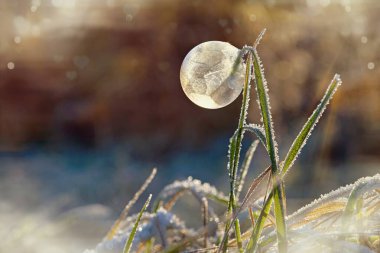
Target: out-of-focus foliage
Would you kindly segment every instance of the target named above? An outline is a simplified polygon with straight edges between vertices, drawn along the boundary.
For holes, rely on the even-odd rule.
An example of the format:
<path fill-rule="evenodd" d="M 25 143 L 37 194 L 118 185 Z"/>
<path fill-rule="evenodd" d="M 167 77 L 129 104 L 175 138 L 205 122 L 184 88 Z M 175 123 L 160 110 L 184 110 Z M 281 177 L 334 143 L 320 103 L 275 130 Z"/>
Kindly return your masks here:
<path fill-rule="evenodd" d="M 294 133 L 287 127 L 306 112 L 310 112 L 322 91 L 321 85 L 327 82 L 333 70 L 341 74 L 346 85 L 335 102 L 321 143 L 324 147 L 324 156 L 345 159 L 349 154 L 378 155 L 380 139 L 378 125 L 380 118 L 379 58 L 380 38 L 377 32 L 380 25 L 379 11 L 380 5 L 377 1 L 366 0 L 336 1 L 199 1 L 170 0 L 152 1 L 115 0 L 101 1 L 64 1 L 58 0 L 46 1 L 35 0 L 31 1 L 1 1 L 0 6 L 1 35 L 0 42 L 0 127 L 1 146 L 3 150 L 18 148 L 31 142 L 59 143 L 68 140 L 91 146 L 98 146 L 123 139 L 136 140 L 136 148 L 145 151 L 165 151 L 168 143 L 197 143 L 212 131 L 218 133 L 230 130 L 229 123 L 237 110 L 237 104 L 219 111 L 209 111 L 194 107 L 183 95 L 179 84 L 178 75 L 180 64 L 185 54 L 196 44 L 209 40 L 227 41 L 238 47 L 251 43 L 262 27 L 268 28 L 268 35 L 264 40 L 267 46 L 263 50 L 263 62 L 269 66 L 273 75 L 267 78 L 273 89 L 273 109 L 278 131 Z M 141 136 L 150 139 L 150 149 L 140 142 Z M 361 142 L 354 147 L 347 142 L 360 138 Z"/>

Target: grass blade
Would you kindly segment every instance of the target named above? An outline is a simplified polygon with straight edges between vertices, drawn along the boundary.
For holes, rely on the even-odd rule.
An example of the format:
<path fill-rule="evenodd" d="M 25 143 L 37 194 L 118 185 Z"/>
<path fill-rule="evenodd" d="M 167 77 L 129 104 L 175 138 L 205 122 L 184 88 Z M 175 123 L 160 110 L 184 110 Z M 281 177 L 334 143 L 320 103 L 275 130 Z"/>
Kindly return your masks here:
<path fill-rule="evenodd" d="M 149 185 L 152 181 L 157 173 L 157 169 L 155 168 L 154 167 L 151 173 L 140 188 L 135 194 L 133 198 L 130 200 L 121 213 L 119 217 L 114 223 L 103 240 L 111 240 L 118 230 L 122 221 L 127 217 L 129 211 Z"/>
<path fill-rule="evenodd" d="M 241 144 L 243 138 L 244 132 L 244 128 L 248 111 L 249 101 L 250 88 L 250 84 L 252 77 L 252 56 L 251 47 L 245 46 L 240 52 L 239 56 L 239 60 L 243 59 L 243 56 L 247 55 L 246 62 L 246 69 L 244 85 L 243 90 L 243 96 L 241 110 L 239 119 L 238 128 L 231 139 L 230 143 L 229 152 L 229 159 L 228 170 L 230 177 L 230 195 L 228 208 L 227 213 L 227 217 L 229 217 L 235 209 L 235 187 L 236 175 L 240 156 Z M 258 45 L 264 34 L 266 30 L 264 29 L 259 35 L 255 42 L 254 47 Z M 230 225 L 230 221 L 228 220 L 225 227 L 225 235 L 228 239 L 228 229 Z M 240 229 L 239 224 L 236 220 L 235 223 L 235 232 L 239 233 Z M 232 70 L 232 72 L 236 70 L 237 65 L 239 61 L 235 61 L 235 64 Z M 223 246 L 224 253 L 227 249 L 227 244 Z M 240 235 L 236 235 L 236 238 L 240 238 Z M 239 251 L 242 252 L 242 248 L 239 247 Z M 238 245 L 242 244 L 238 241 Z"/>
<path fill-rule="evenodd" d="M 333 80 L 326 91 L 325 94 L 320 103 L 308 120 L 305 124 L 300 133 L 295 140 L 292 145 L 285 159 L 282 167 L 281 176 L 284 176 L 293 163 L 299 153 L 304 145 L 308 137 L 321 116 L 327 105 L 329 101 L 330 101 L 336 90 L 341 83 L 341 81 L 338 75 L 335 75 Z M 253 232 L 249 243 L 246 252 L 253 252 L 257 246 L 258 239 L 261 234 L 267 214 L 265 214 L 266 208 L 269 204 L 269 210 L 273 199 L 273 191 L 269 196 L 264 205 L 264 207 L 260 215 Z"/>
<path fill-rule="evenodd" d="M 129 253 L 133 242 L 133 240 L 135 236 L 138 226 L 139 223 L 143 213 L 145 212 L 149 204 L 152 197 L 152 194 L 150 194 L 148 198 L 143 207 L 139 213 L 139 214 L 132 230 L 124 247 L 123 253 Z"/>
<path fill-rule="evenodd" d="M 252 161 L 253 156 L 257 148 L 259 141 L 257 140 L 255 140 L 251 145 L 246 153 L 245 158 L 242 164 L 239 177 L 237 184 L 236 195 L 236 199 L 239 200 L 239 198 L 241 191 L 242 191 L 245 180 L 247 174 Z"/>
<path fill-rule="evenodd" d="M 322 115 L 327 106 L 337 89 L 342 83 L 339 75 L 336 74 L 333 79 L 316 109 L 313 112 L 292 144 L 287 154 L 283 165 L 281 173 L 283 177 L 289 169 L 293 164 L 306 142 L 312 131 Z"/>
<path fill-rule="evenodd" d="M 270 175 L 270 168 L 269 166 L 266 170 L 261 173 L 258 177 L 253 180 L 241 204 L 238 210 L 234 212 L 234 214 L 232 218 L 232 223 L 231 220 L 228 224 L 228 227 L 227 227 L 223 238 L 219 247 L 218 252 L 221 250 L 223 245 L 227 245 L 228 241 L 228 233 L 231 228 L 231 224 L 235 222 L 237 219 L 237 217 L 240 213 L 242 211 L 247 207 L 250 201 L 252 195 L 257 187 L 263 180 L 267 175 Z"/>
<path fill-rule="evenodd" d="M 252 235 L 247 245 L 245 252 L 248 253 L 252 253 L 256 250 L 260 236 L 262 231 L 267 217 L 268 217 L 272 203 L 273 199 L 272 197 L 273 197 L 272 193 L 268 196 L 267 201 L 266 201 L 258 218 L 252 233 Z"/>
<path fill-rule="evenodd" d="M 287 251 L 286 227 L 285 222 L 285 205 L 284 203 L 285 199 L 281 179 L 278 172 L 278 156 L 277 145 L 275 141 L 275 137 L 274 132 L 270 109 L 268 90 L 261 61 L 255 48 L 252 48 L 253 58 L 255 85 L 258 98 L 258 102 L 261 110 L 261 114 L 266 137 L 266 146 L 270 158 L 273 178 L 272 179 L 275 216 L 276 220 L 276 226 L 278 242 L 279 252 L 282 253 Z"/>
<path fill-rule="evenodd" d="M 366 178 L 362 178 L 364 179 L 358 181 L 353 188 L 348 198 L 347 203 L 344 210 L 342 222 L 344 227 L 347 227 L 349 223 L 349 218 L 354 216 L 354 214 L 359 212 L 357 209 L 359 201 L 364 193 L 372 190 L 379 189 L 380 187 L 380 176 L 379 174 L 370 179 Z"/>
<path fill-rule="evenodd" d="M 247 124 L 249 125 L 245 125 L 244 128 L 245 130 L 251 132 L 256 135 L 256 136 L 261 142 L 264 146 L 266 148 L 267 148 L 266 141 L 265 132 L 264 128 L 256 124 Z"/>
<path fill-rule="evenodd" d="M 230 141 L 229 153 L 229 159 L 228 170 L 230 177 L 230 195 L 228 208 L 227 212 L 227 216 L 230 216 L 235 209 L 236 202 L 235 198 L 235 194 L 236 174 L 240 157 L 241 145 L 244 133 L 244 127 L 248 111 L 250 89 L 251 73 L 251 59 L 250 52 L 248 52 L 248 57 L 246 63 L 246 68 L 245 81 L 243 91 L 242 105 L 239 119 L 238 128 L 232 137 Z M 230 220 L 228 220 L 225 227 L 225 235 L 228 239 L 228 229 L 230 226 Z M 239 234 L 240 230 L 239 223 L 235 221 L 235 232 Z M 223 246 L 223 251 L 227 251 L 227 244 Z M 240 238 L 240 235 L 236 235 L 236 238 Z M 242 242 L 237 242 L 239 246 Z M 239 248 L 239 252 L 243 249 Z"/>

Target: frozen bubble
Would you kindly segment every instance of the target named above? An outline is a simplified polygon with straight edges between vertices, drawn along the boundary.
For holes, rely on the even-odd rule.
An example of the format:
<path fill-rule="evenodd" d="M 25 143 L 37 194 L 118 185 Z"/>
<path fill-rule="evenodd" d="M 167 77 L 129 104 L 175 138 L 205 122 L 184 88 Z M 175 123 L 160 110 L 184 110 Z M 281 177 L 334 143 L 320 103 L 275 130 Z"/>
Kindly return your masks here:
<path fill-rule="evenodd" d="M 240 50 L 227 42 L 215 41 L 209 41 L 200 44 L 193 48 L 186 56 L 182 64 L 180 72 L 180 79 L 183 91 L 190 100 L 197 105 L 204 108 L 213 109 L 224 107 L 233 102 L 239 95 L 243 89 L 245 73 L 243 63 L 241 63 L 237 66 L 236 71 L 232 72 L 234 64 L 240 56 Z"/>

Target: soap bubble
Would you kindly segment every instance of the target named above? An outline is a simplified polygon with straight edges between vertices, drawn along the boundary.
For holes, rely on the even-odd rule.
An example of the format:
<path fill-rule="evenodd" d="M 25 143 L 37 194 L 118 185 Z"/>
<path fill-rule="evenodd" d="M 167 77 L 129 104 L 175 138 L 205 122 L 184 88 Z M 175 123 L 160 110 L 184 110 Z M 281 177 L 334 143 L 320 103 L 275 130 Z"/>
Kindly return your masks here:
<path fill-rule="evenodd" d="M 241 57 L 240 50 L 227 42 L 215 41 L 207 41 L 196 46 L 187 54 L 182 64 L 180 72 L 180 79 L 183 91 L 190 100 L 198 106 L 210 109 L 215 109 L 224 107 L 233 102 L 239 95 L 243 89 L 245 72 L 242 60 L 237 66 L 233 72 L 235 62 Z"/>

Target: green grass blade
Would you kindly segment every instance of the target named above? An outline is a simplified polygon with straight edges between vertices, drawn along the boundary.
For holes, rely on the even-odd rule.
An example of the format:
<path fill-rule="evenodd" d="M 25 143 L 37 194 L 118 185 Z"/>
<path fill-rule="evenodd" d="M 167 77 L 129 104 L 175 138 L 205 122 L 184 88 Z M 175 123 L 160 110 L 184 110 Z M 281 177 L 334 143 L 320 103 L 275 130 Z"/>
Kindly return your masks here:
<path fill-rule="evenodd" d="M 272 193 L 268 196 L 267 201 L 266 201 L 258 218 L 254 228 L 253 227 L 252 235 L 249 241 L 245 250 L 246 253 L 252 253 L 256 250 L 261 233 L 264 227 L 265 221 L 269 214 L 273 199 L 273 197 Z"/>
<path fill-rule="evenodd" d="M 324 111 L 326 106 L 338 87 L 341 83 L 339 76 L 335 75 L 334 79 L 328 88 L 325 94 L 320 103 L 306 123 L 297 137 L 293 143 L 284 161 L 283 169 L 281 175 L 284 176 L 287 171 L 291 166 L 297 156 L 305 143 L 307 138 L 315 125 Z M 262 211 L 257 222 L 248 245 L 246 252 L 254 252 L 255 248 L 257 247 L 257 243 L 262 231 L 262 226 L 263 226 L 267 216 L 265 213 L 267 207 L 269 211 L 273 198 L 274 191 L 272 191 L 265 203 Z M 289 161 L 286 164 L 285 161 Z"/>
<path fill-rule="evenodd" d="M 262 67 L 261 61 L 257 53 L 256 49 L 252 49 L 254 59 L 253 61 L 256 92 L 257 92 L 259 106 L 261 110 L 261 114 L 265 132 L 266 138 L 266 145 L 270 158 L 273 172 L 277 172 L 278 164 L 278 156 L 277 145 L 275 139 L 272 120 L 270 112 L 270 105 L 269 101 L 268 90 L 266 82 L 264 75 L 264 71 Z"/>
<path fill-rule="evenodd" d="M 228 206 L 228 198 L 226 198 L 219 196 L 218 195 L 209 193 L 210 194 L 206 194 L 206 197 L 211 200 L 222 205 L 227 206 Z"/>
<path fill-rule="evenodd" d="M 237 180 L 236 189 L 236 199 L 239 200 L 239 197 L 244 185 L 245 179 L 252 161 L 253 157 L 254 154 L 257 148 L 259 141 L 257 140 L 255 140 L 250 146 L 246 153 L 244 160 L 242 164 L 241 169 L 239 175 L 239 179 Z"/>
<path fill-rule="evenodd" d="M 230 177 L 230 197 L 227 215 L 230 216 L 235 209 L 236 202 L 235 198 L 235 194 L 236 174 L 240 157 L 241 145 L 244 133 L 243 127 L 245 123 L 248 111 L 249 99 L 250 90 L 251 72 L 251 58 L 249 55 L 246 65 L 246 70 L 245 81 L 243 90 L 243 94 L 242 105 L 239 119 L 238 128 L 233 136 L 230 141 L 229 156 L 229 162 L 228 169 Z M 230 226 L 230 220 L 228 220 L 225 227 L 225 235 L 228 239 L 228 229 Z M 240 233 L 239 223 L 235 221 L 235 233 Z M 223 246 L 224 253 L 227 249 L 227 244 Z M 236 238 L 240 238 L 242 236 L 237 234 Z"/>
<path fill-rule="evenodd" d="M 123 253 L 129 253 L 133 242 L 133 240 L 135 236 L 139 223 L 143 213 L 145 212 L 149 204 L 152 197 L 151 193 L 148 198 L 143 207 L 139 213 L 139 214 L 132 230 L 124 247 Z"/>
<path fill-rule="evenodd" d="M 267 175 L 270 175 L 270 167 L 269 167 L 263 171 L 259 176 L 252 181 L 250 186 L 240 206 L 234 213 L 232 219 L 232 223 L 230 220 L 226 229 L 224 236 L 219 247 L 218 252 L 221 250 L 223 245 L 227 245 L 228 243 L 228 233 L 231 228 L 231 224 L 236 221 L 238 216 L 242 211 L 246 209 L 250 202 L 250 200 L 255 190 L 258 186 L 264 179 Z"/>
<path fill-rule="evenodd" d="M 233 168 L 234 164 L 235 154 L 237 150 L 236 151 L 237 140 L 238 130 L 236 130 L 234 134 L 230 139 L 228 151 L 228 170 L 230 181 L 231 187 L 234 180 Z"/>
<path fill-rule="evenodd" d="M 327 106 L 337 89 L 342 83 L 340 77 L 336 74 L 333 79 L 326 91 L 324 95 L 319 104 L 307 121 L 298 135 L 291 146 L 285 158 L 281 174 L 284 176 L 289 169 L 293 164 L 306 142 L 312 131 L 322 115 Z"/>
<path fill-rule="evenodd" d="M 141 195 L 146 189 L 150 184 L 154 178 L 157 172 L 157 168 L 153 168 L 152 172 L 151 173 L 140 188 L 134 195 L 134 196 L 128 203 L 124 208 L 119 217 L 114 223 L 103 240 L 109 240 L 113 238 L 113 237 L 119 229 L 121 222 L 128 216 L 128 212 L 137 201 Z"/>
<path fill-rule="evenodd" d="M 250 47 L 244 47 L 241 51 L 239 56 L 241 57 L 245 54 L 247 54 L 246 63 L 246 68 L 245 79 L 243 88 L 242 103 L 238 125 L 237 131 L 236 131 L 231 139 L 230 143 L 229 152 L 229 159 L 228 170 L 230 177 L 230 198 L 228 207 L 227 216 L 229 217 L 235 209 L 236 202 L 235 197 L 235 191 L 236 177 L 238 165 L 240 157 L 241 145 L 244 133 L 244 128 L 248 111 L 250 90 L 251 85 L 250 84 L 252 77 L 252 53 Z M 225 233 L 224 237 L 227 238 L 226 242 L 228 242 L 228 232 L 231 222 L 229 218 L 226 223 L 225 229 Z M 260 34 L 255 43 L 255 47 L 259 42 L 265 33 L 264 29 Z M 240 233 L 239 223 L 235 219 L 235 233 L 239 233 Z M 227 250 L 227 243 L 221 246 L 224 252 Z M 242 237 L 238 234 L 237 234 L 236 238 Z M 234 65 L 232 73 L 236 67 Z"/>
<path fill-rule="evenodd" d="M 278 156 L 277 145 L 275 141 L 275 137 L 274 132 L 270 109 L 268 90 L 261 61 L 255 48 L 253 48 L 252 51 L 254 59 L 253 62 L 254 67 L 255 85 L 258 98 L 258 102 L 261 110 L 261 114 L 266 137 L 266 146 L 270 158 L 273 178 L 272 176 L 274 205 L 277 235 L 279 251 L 281 253 L 287 252 L 286 226 L 285 223 L 285 199 L 280 177 L 278 171 Z"/>

